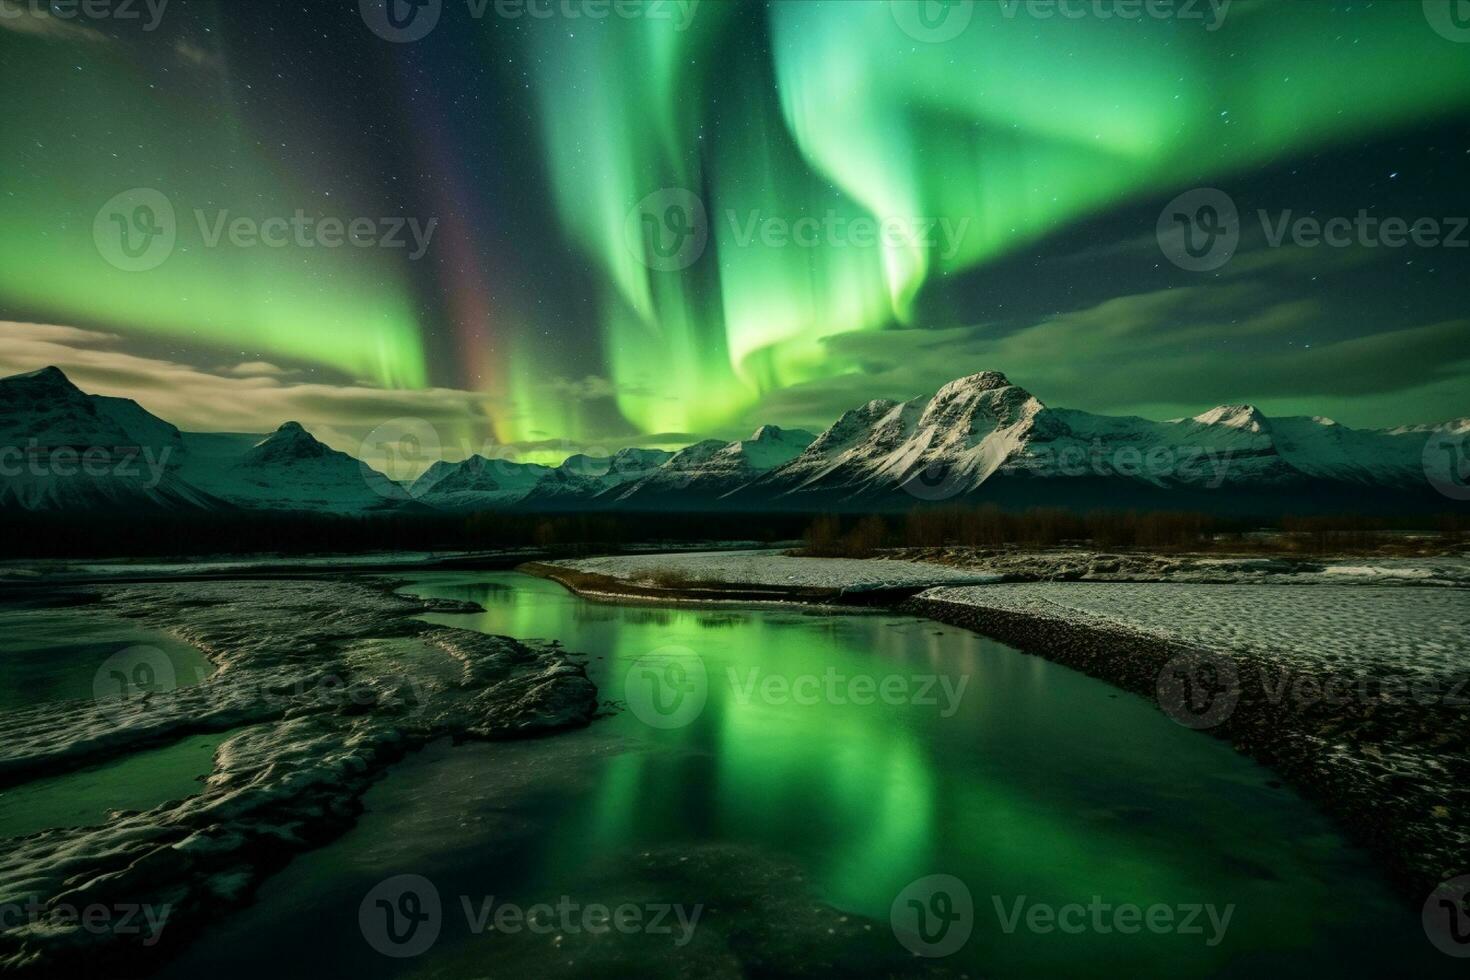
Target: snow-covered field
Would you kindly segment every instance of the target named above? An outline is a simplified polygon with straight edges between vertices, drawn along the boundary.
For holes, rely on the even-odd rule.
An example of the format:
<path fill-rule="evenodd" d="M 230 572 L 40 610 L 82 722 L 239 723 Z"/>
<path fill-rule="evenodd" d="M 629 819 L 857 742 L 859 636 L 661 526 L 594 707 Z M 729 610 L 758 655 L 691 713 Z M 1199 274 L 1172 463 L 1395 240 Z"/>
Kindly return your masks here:
<path fill-rule="evenodd" d="M 1058 548 L 1041 550 L 957 549 L 900 552 L 904 557 L 999 575 L 1010 581 L 1055 581 L 1302 584 L 1359 584 L 1470 587 L 1470 556 L 1313 558 L 1290 556 L 1224 556 L 1100 551 L 1081 548 Z"/>
<path fill-rule="evenodd" d="M 734 586 L 852 589 L 1028 581 L 1062 581 L 1219 584 L 1433 586 L 1470 588 L 1470 557 L 1304 559 L 1279 557 L 1215 557 L 1102 552 L 1083 549 L 1057 549 L 1042 551 L 947 552 L 934 554 L 931 561 L 907 552 L 871 559 L 793 557 L 779 549 L 626 555 L 559 561 L 554 564 L 634 582 L 662 573 Z"/>
<path fill-rule="evenodd" d="M 996 574 L 929 563 L 899 560 L 790 557 L 777 550 L 764 551 L 629 555 L 562 561 L 553 564 L 633 582 L 671 573 L 695 582 L 716 582 L 729 585 L 829 589 L 855 591 L 875 588 L 970 584 L 997 581 Z"/>
<path fill-rule="evenodd" d="M 1470 673 L 1470 562 L 1463 557 L 1298 561 L 1275 558 L 1199 558 L 1064 552 L 1008 552 L 967 567 L 921 561 L 792 557 L 776 550 L 612 556 L 555 563 L 633 583 L 668 576 L 693 583 L 844 590 L 932 586 L 923 598 L 1129 629 L 1180 645 L 1253 656 L 1265 662 L 1300 671 L 1410 677 Z"/>
<path fill-rule="evenodd" d="M 1333 585 L 1041 582 L 933 589 L 922 595 L 926 598 L 1142 631 L 1178 644 L 1215 651 L 1251 654 L 1267 663 L 1313 672 L 1369 673 L 1378 676 L 1443 676 L 1470 671 L 1470 595 L 1460 589 Z"/>

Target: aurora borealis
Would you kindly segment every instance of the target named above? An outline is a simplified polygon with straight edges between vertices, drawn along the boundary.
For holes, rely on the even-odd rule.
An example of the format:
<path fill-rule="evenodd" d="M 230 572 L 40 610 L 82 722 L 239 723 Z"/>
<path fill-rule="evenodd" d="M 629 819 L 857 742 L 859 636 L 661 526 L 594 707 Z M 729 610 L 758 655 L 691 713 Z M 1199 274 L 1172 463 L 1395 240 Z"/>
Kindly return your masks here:
<path fill-rule="evenodd" d="M 1175 16 L 1124 15 L 1139 4 L 814 0 L 645 4 L 444 2 L 435 30 L 413 43 L 387 42 L 366 27 L 356 3 L 238 4 L 172 0 L 156 22 L 55 17 L 15 0 L 0 0 L 0 77 L 6 89 L 0 168 L 0 321 L 77 328 L 136 359 L 128 369 L 83 357 L 83 379 L 147 401 L 169 372 L 138 363 L 253 377 L 307 422 L 350 433 L 432 401 L 450 444 L 505 443 L 548 458 L 597 447 L 741 434 L 757 422 L 817 426 L 871 397 L 911 397 L 962 373 L 995 368 L 1058 404 L 1162 416 L 1248 400 L 1280 413 L 1329 411 L 1352 424 L 1396 424 L 1465 414 L 1468 262 L 1455 248 L 1270 248 L 1251 218 L 1235 260 L 1205 274 L 1171 266 L 1152 235 L 1163 204 L 1195 186 L 1225 188 L 1243 212 L 1447 218 L 1470 213 L 1470 46 L 1439 30 L 1417 1 L 1178 3 Z M 278 216 L 438 220 L 423 257 L 384 247 L 208 244 L 195 213 L 262 222 Z M 178 211 L 178 245 L 158 268 L 129 273 L 104 260 L 92 232 L 99 207 L 130 188 L 157 188 Z M 661 262 L 655 235 L 697 199 L 701 249 Z M 215 407 L 195 420 L 215 429 L 256 424 Z"/>

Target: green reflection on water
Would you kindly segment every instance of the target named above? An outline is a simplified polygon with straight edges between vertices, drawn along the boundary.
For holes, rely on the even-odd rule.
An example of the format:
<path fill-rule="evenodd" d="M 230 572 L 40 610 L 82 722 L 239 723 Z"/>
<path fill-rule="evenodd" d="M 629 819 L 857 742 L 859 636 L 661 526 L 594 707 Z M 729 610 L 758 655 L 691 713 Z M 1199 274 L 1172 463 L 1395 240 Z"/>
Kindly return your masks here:
<path fill-rule="evenodd" d="M 428 616 L 439 624 L 560 643 L 583 654 L 604 699 L 628 702 L 627 673 L 647 653 L 672 646 L 689 648 L 707 670 L 704 710 L 681 728 L 652 728 L 625 706 L 581 731 L 514 743 L 434 747 L 400 767 L 366 794 L 362 821 L 344 838 L 301 857 L 267 883 L 255 904 L 207 933 L 163 977 L 256 978 L 284 960 L 304 974 L 456 978 L 740 975 L 753 944 L 781 961 L 759 975 L 820 976 L 831 971 L 817 934 L 766 929 L 750 917 L 820 902 L 871 921 L 869 936 L 907 958 L 889 931 L 889 908 L 905 885 L 934 873 L 962 878 L 975 898 L 973 934 L 940 968 L 971 977 L 1448 976 L 1456 964 L 1430 949 L 1414 915 L 1324 817 L 1225 744 L 1175 725 L 1148 704 L 1084 676 L 962 631 L 911 618 L 792 610 L 627 606 L 586 603 L 551 583 L 512 574 L 434 574 L 413 583 L 409 592 L 481 602 L 484 614 Z M 491 895 L 502 902 L 706 902 L 711 906 L 698 941 L 679 951 L 648 935 L 601 947 L 567 938 L 582 959 L 543 936 L 472 933 L 459 909 Z M 1005 932 L 994 905 L 1088 903 L 1095 895 L 1109 903 L 1234 905 L 1228 932 L 1215 947 L 1200 935 Z M 831 666 L 848 676 L 969 678 L 953 713 L 921 704 L 783 703 L 745 694 L 746 678 L 821 676 Z M 405 872 L 428 877 L 444 900 L 443 927 L 433 948 L 413 960 L 389 963 L 362 939 L 358 905 L 379 882 Z M 752 913 L 720 907 L 753 880 L 763 899 Z M 844 976 L 889 975 L 888 964 L 860 960 Z"/>
<path fill-rule="evenodd" d="M 214 754 L 219 745 L 235 732 L 193 736 L 162 748 L 139 752 L 116 761 L 0 790 L 0 838 L 18 837 L 53 828 L 102 825 L 109 810 L 148 810 L 165 802 L 195 795 L 202 790 L 201 780 L 212 771 Z"/>
<path fill-rule="evenodd" d="M 1322 816 L 1286 791 L 1269 787 L 1270 774 L 1212 739 L 1176 726 L 1144 702 L 1092 679 L 961 630 L 907 618 L 765 609 L 660 608 L 588 604 L 552 583 L 510 575 L 435 576 L 409 588 L 413 593 L 480 602 L 485 614 L 429 616 L 435 622 L 528 639 L 553 639 L 593 657 L 588 670 L 606 698 L 625 701 L 628 667 L 642 656 L 672 645 L 694 650 L 708 672 L 708 697 L 702 712 L 684 728 L 652 728 L 626 709 L 598 726 L 650 748 L 612 756 L 601 768 L 589 799 L 547 811 L 554 858 L 539 870 L 551 880 L 588 855 L 673 840 L 750 842 L 801 860 L 825 902 L 886 922 L 894 895 L 917 877 L 942 871 L 965 878 L 977 900 L 976 967 L 1023 975 L 1088 974 L 1092 955 L 1107 955 L 1106 976 L 1121 969 L 1166 973 L 1170 962 L 1195 974 L 1249 962 L 1274 951 L 1290 962 L 1339 961 L 1392 949 L 1420 958 L 1422 937 L 1375 873 Z M 1023 894 L 1028 902 L 1197 903 L 1238 906 L 1225 942 L 1208 949 L 1199 936 L 1000 935 L 994 896 L 1008 907 Z M 950 715 L 944 693 L 930 691 L 940 704 L 855 704 L 820 696 L 812 705 L 762 697 L 756 680 L 822 677 L 834 664 L 842 677 L 907 678 L 914 692 L 928 675 L 966 684 Z M 1342 890 L 1355 894 L 1352 913 L 1342 910 Z"/>
<path fill-rule="evenodd" d="M 0 644 L 0 712 L 46 703 L 92 698 L 100 694 L 116 694 L 116 682 L 107 676 L 107 665 L 122 651 L 136 651 L 133 660 L 146 660 L 159 669 L 155 674 L 162 690 L 192 686 L 211 676 L 214 667 L 199 650 L 166 634 L 109 617 L 83 613 L 71 608 L 0 612 L 0 624 L 4 637 Z M 172 669 L 161 669 L 166 662 Z"/>

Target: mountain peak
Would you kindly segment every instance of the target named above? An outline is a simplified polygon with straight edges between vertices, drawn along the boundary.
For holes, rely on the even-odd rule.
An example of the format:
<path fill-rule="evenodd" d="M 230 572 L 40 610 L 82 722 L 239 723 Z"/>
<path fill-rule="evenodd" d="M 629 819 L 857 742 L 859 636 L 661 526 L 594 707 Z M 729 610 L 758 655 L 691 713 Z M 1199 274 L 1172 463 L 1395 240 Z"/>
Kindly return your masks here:
<path fill-rule="evenodd" d="M 319 458 L 335 452 L 309 433 L 299 422 L 289 421 L 280 426 L 274 433 L 257 445 L 247 454 L 246 459 L 255 462 L 279 462 L 294 459 Z"/>
<path fill-rule="evenodd" d="M 60 368 L 53 365 L 30 372 L 16 375 L 6 380 L 41 380 L 51 382 L 57 382 L 70 384 L 70 380 Z"/>
<path fill-rule="evenodd" d="M 14 375 L 3 379 L 3 383 L 10 387 L 21 388 L 32 391 L 61 391 L 81 393 L 79 388 L 73 383 L 61 369 L 55 366 L 48 366 L 35 371 Z"/>
<path fill-rule="evenodd" d="M 1254 432 L 1263 432 L 1268 426 L 1267 418 L 1254 406 L 1246 404 L 1222 405 L 1194 417 L 1193 421 L 1206 425 L 1219 425 Z"/>
<path fill-rule="evenodd" d="M 936 395 L 936 398 L 944 398 L 962 394 L 975 394 L 1012 386 L 1004 373 L 992 371 L 983 371 L 950 382 L 942 387 Z"/>
<path fill-rule="evenodd" d="M 743 442 L 747 444 L 792 443 L 798 443 L 804 446 L 809 445 L 816 437 L 813 433 L 800 429 L 789 429 L 774 425 L 767 424 L 762 426 Z"/>

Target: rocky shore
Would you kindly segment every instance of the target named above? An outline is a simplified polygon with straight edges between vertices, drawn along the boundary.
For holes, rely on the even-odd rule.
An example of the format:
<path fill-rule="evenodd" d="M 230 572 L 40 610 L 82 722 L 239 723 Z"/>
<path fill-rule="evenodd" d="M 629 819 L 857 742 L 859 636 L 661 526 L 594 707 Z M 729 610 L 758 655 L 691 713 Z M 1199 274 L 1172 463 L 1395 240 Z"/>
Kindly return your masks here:
<path fill-rule="evenodd" d="M 83 969 L 100 976 L 139 976 L 176 951 L 212 919 L 249 900 L 259 883 L 296 853 L 337 837 L 356 821 L 362 793 L 390 764 L 434 739 L 512 739 L 586 724 L 595 712 L 597 693 L 582 667 L 560 651 L 466 631 L 432 626 L 411 618 L 431 611 L 472 611 L 468 604 L 416 599 L 393 593 L 390 581 L 332 579 L 264 582 L 201 582 L 95 587 L 95 601 L 76 607 L 76 614 L 130 618 L 164 629 L 199 647 L 217 667 L 211 678 L 189 687 L 157 682 L 131 696 L 42 705 L 12 713 L 0 723 L 0 785 L 14 785 L 39 774 L 56 775 L 200 732 L 237 732 L 223 743 L 200 793 L 141 813 L 117 813 L 103 826 L 57 829 L 7 841 L 0 863 L 0 972 L 49 977 Z"/>
<path fill-rule="evenodd" d="M 1470 803 L 1470 691 L 1461 678 L 1447 677 L 1435 688 L 1438 697 L 1420 697 L 1350 674 L 1305 673 L 1283 679 L 1279 666 L 1249 653 L 1186 644 L 1100 620 L 1089 621 L 925 594 L 900 604 L 902 611 L 980 632 L 1016 648 L 1061 663 L 1153 701 L 1176 722 L 1218 736 L 1279 773 L 1340 820 L 1352 836 L 1375 852 L 1408 898 L 1417 905 L 1440 882 L 1470 868 L 1470 836 L 1464 816 Z M 1327 697 L 1336 683 L 1342 697 Z"/>

